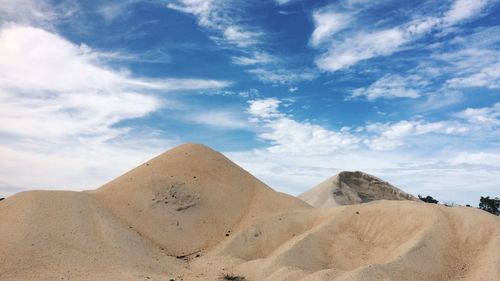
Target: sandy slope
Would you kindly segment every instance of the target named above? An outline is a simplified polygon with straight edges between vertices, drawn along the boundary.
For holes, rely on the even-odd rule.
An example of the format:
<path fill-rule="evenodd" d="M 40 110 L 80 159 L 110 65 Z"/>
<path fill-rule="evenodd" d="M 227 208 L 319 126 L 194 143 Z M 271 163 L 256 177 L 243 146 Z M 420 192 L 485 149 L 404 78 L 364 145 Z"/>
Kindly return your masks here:
<path fill-rule="evenodd" d="M 406 200 L 419 201 L 419 199 L 376 177 L 359 171 L 354 172 L 344 171 L 328 179 L 300 195 L 298 197 L 313 206 L 325 208 L 337 206 L 365 203 L 377 200 Z"/>
<path fill-rule="evenodd" d="M 409 201 L 375 201 L 367 204 L 315 209 L 298 199 L 272 190 L 220 154 L 201 145 L 187 144 L 167 152 L 92 192 L 60 192 L 38 191 L 20 193 L 0 202 L 0 280 L 215 280 L 228 271 L 251 280 L 498 280 L 500 276 L 500 219 L 483 211 L 469 208 L 451 208 Z"/>

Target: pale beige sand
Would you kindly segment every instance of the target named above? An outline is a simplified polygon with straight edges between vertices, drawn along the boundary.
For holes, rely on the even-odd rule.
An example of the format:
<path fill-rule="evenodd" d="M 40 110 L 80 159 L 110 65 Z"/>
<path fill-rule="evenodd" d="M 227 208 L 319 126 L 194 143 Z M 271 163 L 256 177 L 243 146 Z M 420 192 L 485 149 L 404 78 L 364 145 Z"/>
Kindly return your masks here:
<path fill-rule="evenodd" d="M 201 145 L 186 144 L 163 154 L 96 190 L 89 192 L 63 192 L 35 191 L 19 193 L 0 202 L 0 280 L 218 280 L 225 272 L 245 276 L 247 280 L 312 280 L 500 280 L 500 218 L 482 211 L 470 208 L 452 208 L 410 201 L 378 201 L 357 205 L 315 209 L 298 199 L 272 190 L 220 154 Z"/>
<path fill-rule="evenodd" d="M 419 199 L 376 177 L 359 171 L 353 172 L 345 171 L 328 179 L 300 195 L 298 197 L 314 207 L 325 208 L 344 205 L 350 205 L 370 202 L 377 200 L 405 200 L 420 201 Z"/>

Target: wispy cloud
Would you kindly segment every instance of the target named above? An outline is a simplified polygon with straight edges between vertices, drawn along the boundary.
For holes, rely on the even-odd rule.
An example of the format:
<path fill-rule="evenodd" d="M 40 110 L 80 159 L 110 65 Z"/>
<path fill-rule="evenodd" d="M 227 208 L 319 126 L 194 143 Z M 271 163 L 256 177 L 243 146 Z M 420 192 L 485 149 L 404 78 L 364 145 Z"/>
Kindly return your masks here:
<path fill-rule="evenodd" d="M 399 47 L 408 42 L 409 38 L 401 29 L 397 28 L 389 29 L 370 33 L 362 32 L 357 34 L 340 42 L 331 43 L 332 47 L 325 53 L 322 54 L 316 61 L 317 66 L 322 70 L 335 71 L 352 66 L 360 61 L 372 58 L 378 56 L 386 56 L 395 52 Z"/>
<path fill-rule="evenodd" d="M 496 127 L 500 126 L 500 103 L 497 103 L 490 107 L 476 108 L 468 108 L 456 114 L 457 117 L 462 118 L 466 120 L 470 123 L 484 127 Z"/>
<path fill-rule="evenodd" d="M 339 28 L 343 29 L 347 27 L 340 23 L 353 20 L 348 12 L 337 13 L 333 16 L 340 20 L 337 22 L 330 18 L 323 20 L 315 20 L 315 30 L 311 37 L 311 43 L 319 42 L 328 35 L 331 39 L 329 45 L 323 53 L 317 58 L 316 63 L 319 68 L 323 70 L 333 72 L 350 67 L 362 61 L 381 56 L 388 56 L 400 50 L 403 46 L 408 47 L 408 44 L 420 38 L 424 35 L 434 31 L 442 31 L 451 26 L 458 24 L 479 14 L 486 6 L 489 1 L 457 0 L 445 12 L 445 16 L 440 17 L 439 14 L 443 12 L 436 11 L 436 16 L 423 16 L 417 17 L 408 22 L 390 28 L 380 29 L 363 28 L 361 31 L 352 31 L 340 37 L 332 36 Z M 313 12 L 313 15 L 321 15 L 321 10 Z M 358 25 L 353 25 L 350 29 L 357 30 Z M 311 44 L 315 47 L 319 44 Z M 321 46 L 320 50 L 325 49 Z"/>
<path fill-rule="evenodd" d="M 309 69 L 290 67 L 287 59 L 266 51 L 266 46 L 272 37 L 260 29 L 258 25 L 251 25 L 253 18 L 247 18 L 241 5 L 250 5 L 249 3 L 220 0 L 198 1 L 200 0 L 175 0 L 166 7 L 195 16 L 199 25 L 207 30 L 211 39 L 215 42 L 231 50 L 236 55 L 231 55 L 231 61 L 235 64 L 246 68 L 247 72 L 255 76 L 259 81 L 275 85 L 289 85 L 312 80 L 318 77 L 318 72 Z"/>
<path fill-rule="evenodd" d="M 449 119 L 440 121 L 432 122 L 419 119 L 413 120 L 403 120 L 396 122 L 368 124 L 365 129 L 367 133 L 363 142 L 371 149 L 382 151 L 392 150 L 404 146 L 412 147 L 419 146 L 417 142 L 421 142 L 423 137 L 429 138 L 433 136 L 460 136 L 461 139 L 470 139 L 470 146 L 479 141 L 479 140 L 484 142 L 493 141 L 500 136 L 498 132 L 500 125 L 500 103 L 497 103 L 490 107 L 476 108 L 468 108 L 462 111 L 452 114 Z M 451 138 L 445 138 L 445 141 L 451 141 Z M 437 141 L 431 145 L 438 146 Z M 436 140 L 440 138 L 433 138 Z"/>
<path fill-rule="evenodd" d="M 13 22 L 32 25 L 41 26 L 45 28 L 52 28 L 54 23 L 61 20 L 66 20 L 79 13 L 80 9 L 78 2 L 74 0 L 63 1 L 57 4 L 44 0 L 4 0 L 0 2 L 0 23 Z"/>
<path fill-rule="evenodd" d="M 448 119 L 437 121 L 428 121 L 420 117 L 415 119 L 381 123 L 367 122 L 364 126 L 353 129 L 344 127 L 339 130 L 334 130 L 306 121 L 296 121 L 293 115 L 286 114 L 281 109 L 282 100 L 273 98 L 249 100 L 248 113 L 251 117 L 250 121 L 262 129 L 262 133 L 257 134 L 259 138 L 270 143 L 269 151 L 275 153 L 302 153 L 306 155 L 329 154 L 341 149 L 346 150 L 363 146 L 368 149 L 375 151 L 390 151 L 405 148 L 420 147 L 419 142 L 425 143 L 432 139 L 436 140 L 448 137 L 459 136 L 463 139 L 468 138 L 475 141 L 482 136 L 496 137 L 499 133 L 494 133 L 500 125 L 500 102 L 491 107 L 477 108 L 469 108 L 451 115 Z M 433 144 L 439 146 L 437 142 Z"/>
<path fill-rule="evenodd" d="M 292 2 L 298 1 L 300 0 L 275 0 L 276 4 L 279 5 L 284 5 L 288 4 Z"/>
<path fill-rule="evenodd" d="M 276 85 L 291 85 L 296 84 L 303 81 L 310 81 L 315 79 L 319 74 L 315 71 L 311 69 L 306 69 L 298 70 L 278 68 L 276 69 L 272 69 L 261 67 L 259 68 L 249 69 L 248 72 L 256 76 L 262 82 L 271 84 Z"/>
<path fill-rule="evenodd" d="M 142 0 L 122 0 L 120 1 L 107 1 L 106 3 L 102 4 L 97 8 L 97 12 L 108 22 L 110 22 L 120 17 L 127 13 L 127 9 L 128 11 L 132 5 L 137 3 L 141 1 Z"/>
<path fill-rule="evenodd" d="M 208 126 L 212 128 L 219 129 L 229 130 L 242 129 L 247 130 L 251 127 L 249 122 L 245 119 L 245 115 L 241 114 L 242 113 L 230 110 L 218 109 L 220 110 L 200 110 L 195 113 L 191 113 L 183 114 L 183 119 L 188 122 Z"/>
<path fill-rule="evenodd" d="M 439 54 L 435 58 L 448 64 L 453 77 L 447 80 L 447 86 L 454 88 L 481 87 L 493 89 L 500 89 L 500 51 L 488 49 L 467 48 L 458 51 Z"/>
<path fill-rule="evenodd" d="M 353 19 L 353 15 L 349 13 L 342 13 L 331 10 L 331 7 L 325 8 L 313 11 L 313 17 L 315 28 L 311 36 L 310 40 L 310 44 L 314 47 L 316 47 L 329 39 L 338 32 L 348 27 Z"/>
<path fill-rule="evenodd" d="M 462 165 L 465 166 L 490 166 L 500 168 L 500 153 L 480 152 L 461 152 L 452 158 L 448 160 L 448 163 L 454 166 Z"/>
<path fill-rule="evenodd" d="M 199 25 L 212 31 L 215 33 L 212 37 L 217 42 L 223 42 L 235 45 L 239 47 L 247 47 L 255 45 L 259 43 L 263 34 L 262 33 L 242 24 L 238 21 L 239 15 L 235 14 L 234 7 L 230 1 L 222 0 L 177 0 L 167 4 L 167 7 L 181 12 L 191 14 L 195 16 Z"/>
<path fill-rule="evenodd" d="M 364 97 L 369 101 L 373 101 L 380 98 L 417 98 L 421 96 L 417 87 L 413 88 L 407 88 L 411 84 L 419 84 L 418 77 L 407 77 L 406 79 L 399 75 L 388 74 L 378 80 L 366 88 L 361 88 L 355 89 L 349 97 L 349 99 Z M 411 82 L 409 81 L 414 80 Z"/>
<path fill-rule="evenodd" d="M 253 53 L 248 56 L 248 55 L 237 56 L 233 56 L 232 59 L 233 63 L 240 65 L 249 66 L 255 65 L 268 64 L 274 62 L 276 62 L 276 58 L 267 53 L 263 52 L 253 52 Z"/>
<path fill-rule="evenodd" d="M 452 25 L 461 21 L 466 20 L 479 13 L 485 8 L 490 1 L 486 0 L 455 0 L 450 9 L 446 13 L 443 20 L 446 25 Z"/>
<path fill-rule="evenodd" d="M 248 112 L 252 117 L 251 121 L 261 126 L 265 130 L 257 135 L 263 140 L 270 142 L 271 146 L 267 149 L 273 153 L 286 153 L 307 155 L 324 154 L 328 154 L 338 150 L 351 148 L 356 146 L 358 139 L 353 136 L 348 132 L 331 130 L 324 127 L 307 122 L 300 122 L 295 120 L 283 113 L 279 109 L 280 101 L 274 98 L 267 98 L 269 99 L 253 100 L 249 102 Z"/>
<path fill-rule="evenodd" d="M 418 120 L 404 120 L 393 123 L 374 123 L 366 126 L 366 131 L 373 135 L 368 137 L 363 141 L 371 150 L 382 151 L 392 150 L 402 146 L 410 144 L 408 141 L 409 138 L 413 138 L 419 136 L 431 134 L 458 135 L 467 133 L 470 128 L 462 126 L 462 124 L 449 121 L 429 122 Z"/>
<path fill-rule="evenodd" d="M 227 41 L 239 47 L 246 47 L 254 45 L 259 43 L 259 39 L 263 34 L 259 32 L 249 31 L 250 30 L 245 30 L 241 27 L 233 25 L 232 26 L 228 26 L 224 28 L 223 34 L 223 38 Z"/>

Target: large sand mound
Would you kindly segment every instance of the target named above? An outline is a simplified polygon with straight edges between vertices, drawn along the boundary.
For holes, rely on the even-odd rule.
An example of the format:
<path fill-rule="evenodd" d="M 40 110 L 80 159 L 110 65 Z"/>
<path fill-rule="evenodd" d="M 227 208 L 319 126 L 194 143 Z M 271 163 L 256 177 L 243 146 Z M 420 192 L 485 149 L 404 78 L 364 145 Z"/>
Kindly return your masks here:
<path fill-rule="evenodd" d="M 387 182 L 376 177 L 359 171 L 353 172 L 343 171 L 312 188 L 298 197 L 315 207 L 329 207 L 365 203 L 377 200 L 407 200 L 418 201 L 420 200 L 409 194 L 408 194 Z"/>
<path fill-rule="evenodd" d="M 225 234 L 236 229 L 240 224 L 244 224 L 269 213 L 275 212 L 308 208 L 308 205 L 288 195 L 277 193 L 221 154 L 202 145 L 186 144 L 171 150 L 132 170 L 98 189 L 94 195 L 124 222 L 161 247 L 171 254 L 177 256 L 195 254 L 210 248 L 225 238 Z"/>
<path fill-rule="evenodd" d="M 245 276 L 247 280 L 304 280 L 498 280 L 500 276 L 500 218 L 472 208 L 452 208 L 410 201 L 376 201 L 367 204 L 315 209 L 298 199 L 274 191 L 218 153 L 204 146 L 188 144 L 178 147 L 146 163 L 92 192 L 64 192 L 36 191 L 19 193 L 0 202 L 0 280 L 217 280 L 226 273 Z"/>

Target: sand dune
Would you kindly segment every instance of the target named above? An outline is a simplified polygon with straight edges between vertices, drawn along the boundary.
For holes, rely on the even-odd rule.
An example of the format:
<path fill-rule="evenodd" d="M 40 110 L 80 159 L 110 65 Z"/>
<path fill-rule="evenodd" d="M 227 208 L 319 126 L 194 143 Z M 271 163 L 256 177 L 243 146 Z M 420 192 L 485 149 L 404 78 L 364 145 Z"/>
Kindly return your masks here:
<path fill-rule="evenodd" d="M 0 202 L 0 280 L 218 280 L 225 272 L 243 276 L 248 280 L 312 280 L 500 280 L 500 218 L 482 211 L 470 208 L 451 208 L 408 200 L 400 201 L 377 200 L 369 203 L 329 208 L 315 208 L 294 197 L 274 191 L 219 153 L 201 145 L 187 144 L 166 152 L 94 191 L 85 192 L 35 191 L 19 193 Z M 346 184 L 364 198 L 370 194 L 355 188 L 346 180 Z"/>
<path fill-rule="evenodd" d="M 321 207 L 325 208 L 344 205 L 350 205 L 370 202 L 377 200 L 406 200 L 419 201 L 419 199 L 376 177 L 359 171 L 353 172 L 345 171 L 328 179 L 302 194 L 297 197 L 316 207 Z"/>

